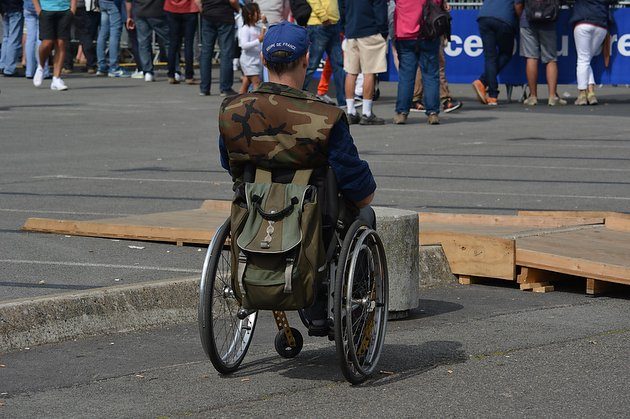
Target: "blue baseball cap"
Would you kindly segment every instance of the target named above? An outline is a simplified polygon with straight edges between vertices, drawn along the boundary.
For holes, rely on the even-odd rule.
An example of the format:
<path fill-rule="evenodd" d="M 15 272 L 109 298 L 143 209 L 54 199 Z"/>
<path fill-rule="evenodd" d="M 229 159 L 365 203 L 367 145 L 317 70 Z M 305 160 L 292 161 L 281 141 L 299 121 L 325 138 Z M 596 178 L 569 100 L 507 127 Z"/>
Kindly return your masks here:
<path fill-rule="evenodd" d="M 262 48 L 263 55 L 266 61 L 277 63 L 286 63 L 294 61 L 308 52 L 309 44 L 308 36 L 306 28 L 287 22 L 283 22 L 270 26 L 264 37 Z M 290 53 L 286 56 L 272 56 L 273 52 L 284 51 Z"/>

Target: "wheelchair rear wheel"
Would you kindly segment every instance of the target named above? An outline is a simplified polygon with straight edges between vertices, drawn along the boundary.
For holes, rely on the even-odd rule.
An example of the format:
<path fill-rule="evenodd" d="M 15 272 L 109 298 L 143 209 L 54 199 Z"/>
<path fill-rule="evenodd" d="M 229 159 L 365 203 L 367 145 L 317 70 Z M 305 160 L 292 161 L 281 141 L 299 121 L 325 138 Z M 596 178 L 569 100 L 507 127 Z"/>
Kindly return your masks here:
<path fill-rule="evenodd" d="M 357 220 L 351 226 L 346 234 L 340 253 L 336 275 L 334 295 L 334 328 L 336 348 L 342 371 L 347 380 L 355 385 L 366 380 L 374 371 L 379 360 L 385 335 L 388 309 L 388 280 L 387 267 L 384 249 L 379 236 L 363 220 Z"/>
<path fill-rule="evenodd" d="M 217 371 L 223 374 L 228 374 L 237 370 L 246 354 L 254 332 L 258 313 L 253 313 L 241 320 L 237 315 L 240 305 L 234 295 L 231 284 L 231 257 L 229 245 L 230 233 L 230 223 L 229 218 L 217 231 L 208 249 L 203 269 L 200 287 L 200 300 L 198 310 L 198 318 L 200 337 L 204 349 Z"/>

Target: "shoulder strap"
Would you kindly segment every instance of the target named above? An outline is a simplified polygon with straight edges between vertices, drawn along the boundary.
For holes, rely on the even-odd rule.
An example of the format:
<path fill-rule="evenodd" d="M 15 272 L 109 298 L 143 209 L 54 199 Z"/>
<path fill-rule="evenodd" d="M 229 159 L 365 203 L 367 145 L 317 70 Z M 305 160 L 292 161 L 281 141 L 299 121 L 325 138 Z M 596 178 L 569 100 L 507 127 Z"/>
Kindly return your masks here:
<path fill-rule="evenodd" d="M 271 184 L 272 182 L 272 175 L 271 171 L 258 167 L 256 168 L 255 177 L 255 183 L 262 183 Z"/>
<path fill-rule="evenodd" d="M 296 170 L 292 181 L 293 184 L 302 185 L 308 185 L 313 169 L 304 169 L 302 170 Z"/>

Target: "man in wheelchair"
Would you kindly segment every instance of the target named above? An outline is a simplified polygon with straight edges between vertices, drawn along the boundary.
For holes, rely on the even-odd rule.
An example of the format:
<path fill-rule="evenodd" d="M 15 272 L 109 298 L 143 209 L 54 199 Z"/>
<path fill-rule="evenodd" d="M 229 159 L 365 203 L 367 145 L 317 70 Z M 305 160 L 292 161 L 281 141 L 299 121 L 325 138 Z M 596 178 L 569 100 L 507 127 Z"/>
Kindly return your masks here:
<path fill-rule="evenodd" d="M 274 343 L 280 356 L 290 358 L 298 355 L 303 343 L 300 331 L 289 326 L 285 310 L 298 310 L 311 335 L 328 337 L 334 341 L 343 374 L 351 383 L 361 383 L 374 372 L 380 355 L 386 329 L 388 298 L 387 266 L 383 245 L 375 230 L 375 215 L 369 205 L 373 198 L 376 185 L 368 164 L 359 158 L 344 112 L 301 90 L 308 65 L 309 42 L 306 28 L 283 22 L 269 27 L 262 45 L 263 62 L 269 71 L 269 80 L 251 93 L 225 98 L 219 112 L 219 145 L 221 164 L 233 177 L 235 194 L 229 219 L 217 230 L 206 257 L 200 287 L 199 324 L 202 343 L 215 368 L 224 375 L 236 371 L 247 352 L 260 310 L 272 310 L 279 331 Z"/>
<path fill-rule="evenodd" d="M 229 171 L 235 183 L 235 191 L 242 182 L 253 181 L 253 169 L 262 168 L 271 171 L 273 180 L 282 183 L 289 182 L 295 171 L 302 169 L 315 169 L 310 183 L 321 183 L 328 167 L 332 170 L 337 188 L 345 198 L 342 213 L 346 211 L 349 219 L 360 217 L 375 228 L 375 218 L 373 210 L 368 206 L 373 198 L 376 184 L 367 162 L 361 160 L 353 141 L 345 114 L 342 110 L 319 100 L 315 95 L 301 90 L 309 60 L 308 54 L 309 42 L 306 29 L 288 22 L 271 26 L 264 39 L 262 48 L 263 62 L 269 72 L 269 81 L 251 93 L 227 98 L 221 106 L 219 118 L 219 145 L 222 166 Z M 310 334 L 327 333 L 324 290 L 319 290 L 316 302 L 307 312 L 311 321 Z M 324 243 L 329 244 L 331 226 L 324 215 Z M 329 208 L 322 210 L 325 214 L 333 211 L 329 207 L 333 198 L 329 197 L 324 205 Z"/>

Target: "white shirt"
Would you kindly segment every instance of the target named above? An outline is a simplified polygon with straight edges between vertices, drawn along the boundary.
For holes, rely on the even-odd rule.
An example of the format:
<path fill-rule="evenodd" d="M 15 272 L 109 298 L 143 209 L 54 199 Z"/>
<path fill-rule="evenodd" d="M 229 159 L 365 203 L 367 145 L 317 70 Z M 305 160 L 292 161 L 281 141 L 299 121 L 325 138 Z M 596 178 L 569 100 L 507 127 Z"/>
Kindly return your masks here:
<path fill-rule="evenodd" d="M 261 50 L 261 43 L 258 39 L 261 33 L 261 27 L 255 26 L 243 25 L 238 31 L 238 35 L 239 45 L 242 50 L 240 58 L 241 67 L 242 67 L 244 71 L 251 70 L 256 68 L 261 69 L 262 64 L 260 56 Z"/>

